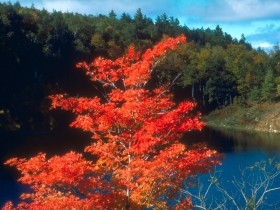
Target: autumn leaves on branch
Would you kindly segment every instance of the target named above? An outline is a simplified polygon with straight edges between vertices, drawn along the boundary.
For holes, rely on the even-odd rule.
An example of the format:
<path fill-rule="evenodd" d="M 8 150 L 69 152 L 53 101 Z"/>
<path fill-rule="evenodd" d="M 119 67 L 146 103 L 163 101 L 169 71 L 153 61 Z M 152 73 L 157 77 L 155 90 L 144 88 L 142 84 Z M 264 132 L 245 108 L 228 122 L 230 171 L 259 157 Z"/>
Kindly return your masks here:
<path fill-rule="evenodd" d="M 176 38 L 168 38 L 142 53 L 138 52 L 132 46 L 127 50 L 127 54 L 115 60 L 111 60 L 99 57 L 91 63 L 82 62 L 77 64 L 77 68 L 83 68 L 93 82 L 98 82 L 104 89 L 103 96 L 90 98 L 83 97 L 79 98 L 72 97 L 62 94 L 51 96 L 52 102 L 52 108 L 58 108 L 71 111 L 78 117 L 70 125 L 92 133 L 92 144 L 86 147 L 84 151 L 93 155 L 91 160 L 86 160 L 83 155 L 72 151 L 62 156 L 55 156 L 48 159 L 45 154 L 40 153 L 35 157 L 28 159 L 11 159 L 5 163 L 16 167 L 23 174 L 19 181 L 30 186 L 32 191 L 21 196 L 24 201 L 15 206 L 10 202 L 6 203 L 4 209 L 136 209 L 152 208 L 159 209 L 165 208 L 169 205 L 168 200 L 175 201 L 174 208 L 191 207 L 191 199 L 181 194 L 181 188 L 200 173 L 206 173 L 221 161 L 221 155 L 201 145 L 186 146 L 179 141 L 184 132 L 195 129 L 200 130 L 204 124 L 200 119 L 200 115 L 193 112 L 195 104 L 191 102 L 174 103 L 166 85 L 151 90 L 145 87 L 155 66 L 161 61 L 168 50 L 174 50 L 181 44 L 185 44 L 185 36 L 180 36 Z"/>

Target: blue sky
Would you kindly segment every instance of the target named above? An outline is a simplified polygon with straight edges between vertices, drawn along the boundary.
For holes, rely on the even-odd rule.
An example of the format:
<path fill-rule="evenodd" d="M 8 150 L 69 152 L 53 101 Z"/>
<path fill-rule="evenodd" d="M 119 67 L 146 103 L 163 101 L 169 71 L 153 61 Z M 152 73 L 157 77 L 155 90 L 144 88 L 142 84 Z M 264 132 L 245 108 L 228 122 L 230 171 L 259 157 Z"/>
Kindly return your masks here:
<path fill-rule="evenodd" d="M 113 9 L 118 16 L 125 12 L 133 16 L 138 8 L 141 8 L 143 14 L 149 17 L 154 18 L 165 13 L 170 17 L 179 18 L 181 25 L 185 25 L 191 28 L 209 28 L 214 29 L 218 24 L 226 32 L 239 39 L 243 33 L 247 40 L 254 47 L 261 47 L 266 50 L 272 47 L 275 43 L 280 42 L 280 0 L 143 0 L 139 1 L 133 0 L 19 0 L 21 5 L 30 7 L 32 3 L 39 9 L 45 8 L 50 11 L 56 10 L 82 13 L 95 15 L 102 14 L 107 15 Z M 9 0 L 13 3 L 17 0 Z M 0 0 L 1 3 L 6 0 Z"/>

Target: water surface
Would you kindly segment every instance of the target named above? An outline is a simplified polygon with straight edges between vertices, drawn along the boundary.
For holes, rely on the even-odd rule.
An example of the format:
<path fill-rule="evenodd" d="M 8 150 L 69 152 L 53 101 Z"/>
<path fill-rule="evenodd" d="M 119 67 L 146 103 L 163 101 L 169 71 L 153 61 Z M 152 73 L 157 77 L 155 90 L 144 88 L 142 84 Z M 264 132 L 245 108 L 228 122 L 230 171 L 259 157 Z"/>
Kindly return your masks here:
<path fill-rule="evenodd" d="M 250 166 L 259 161 L 266 161 L 273 159 L 280 162 L 280 134 L 258 133 L 241 132 L 234 130 L 215 130 L 208 128 L 204 128 L 202 132 L 190 132 L 185 135 L 183 141 L 186 145 L 198 142 L 203 142 L 207 143 L 209 147 L 225 154 L 225 159 L 221 165 L 216 169 L 221 172 L 219 178 L 225 182 L 230 182 L 234 176 L 239 176 L 240 169 Z M 70 150 L 83 151 L 84 146 L 89 144 L 90 140 L 90 135 L 79 130 L 66 126 L 50 132 L 37 134 L 28 133 L 14 134 L 9 133 L 5 134 L 1 133 L 0 150 L 0 159 L 1 163 L 10 158 L 15 156 L 22 157 L 30 157 L 35 155 L 39 152 L 46 152 L 49 156 L 57 154 L 60 155 Z M 8 200 L 17 201 L 19 196 L 26 188 L 15 181 L 19 176 L 15 169 L 2 164 L 0 167 L 0 206 L 3 206 L 4 202 Z M 280 197 L 280 191 L 269 195 L 272 201 Z M 205 186 L 209 177 L 202 176 L 201 179 Z M 274 181 L 277 186 L 280 186 L 280 180 L 278 179 Z M 214 190 L 211 195 L 215 196 Z M 227 187 L 232 188 L 229 184 Z"/>
<path fill-rule="evenodd" d="M 231 195 L 235 195 L 235 199 L 239 207 L 245 207 L 244 200 L 238 190 L 233 184 L 234 179 L 245 184 L 246 188 L 246 197 L 252 196 L 250 184 L 256 185 L 259 184 L 261 179 L 265 179 L 263 171 L 258 169 L 258 167 L 252 167 L 259 163 L 266 162 L 268 166 L 270 161 L 274 163 L 280 162 L 280 134 L 256 132 L 249 132 L 234 130 L 217 130 L 206 128 L 201 132 L 192 132 L 185 135 L 185 143 L 192 142 L 205 142 L 211 148 L 215 149 L 220 152 L 224 153 L 225 158 L 221 166 L 216 166 L 216 174 L 219 184 L 223 186 Z M 280 195 L 280 190 L 268 192 L 264 200 L 268 205 L 264 205 L 262 209 L 280 209 L 280 205 L 279 201 Z M 209 190 L 208 203 L 212 202 L 213 200 L 222 203 L 223 199 L 222 195 L 214 186 Z M 209 175 L 202 175 L 200 178 L 200 183 L 203 187 L 202 193 L 205 193 L 210 179 Z M 280 187 L 280 175 L 274 179 L 269 188 Z M 276 171 L 271 168 L 276 165 L 274 164 L 267 167 L 266 172 L 268 173 Z M 235 209 L 231 202 L 226 202 L 226 209 Z M 245 181 L 242 180 L 242 172 L 246 171 L 243 177 Z M 198 193 L 197 188 L 191 192 Z M 259 190 L 258 197 L 263 190 Z M 271 203 L 274 206 L 269 206 Z"/>

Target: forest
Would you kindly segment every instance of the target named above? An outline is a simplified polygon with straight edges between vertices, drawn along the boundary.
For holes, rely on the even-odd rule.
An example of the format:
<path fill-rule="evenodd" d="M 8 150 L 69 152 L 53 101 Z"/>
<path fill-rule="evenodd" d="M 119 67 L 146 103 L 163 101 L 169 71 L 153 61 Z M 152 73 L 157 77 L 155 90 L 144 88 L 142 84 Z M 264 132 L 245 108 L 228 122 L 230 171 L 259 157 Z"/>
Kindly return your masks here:
<path fill-rule="evenodd" d="M 187 99 L 197 102 L 200 110 L 204 113 L 235 103 L 245 107 L 267 101 L 272 102 L 279 99 L 280 87 L 280 47 L 277 43 L 271 51 L 266 52 L 261 49 L 254 49 L 242 34 L 239 40 L 226 33 L 218 26 L 214 29 L 207 28 L 193 29 L 181 25 L 177 18 L 169 17 L 165 14 L 160 15 L 154 20 L 146 16 L 138 9 L 133 17 L 126 13 L 118 15 L 112 10 L 108 15 L 101 14 L 97 16 L 72 13 L 64 13 L 57 11 L 38 10 L 33 5 L 29 8 L 23 7 L 18 3 L 0 3 L 0 58 L 1 84 L 0 93 L 1 97 L 0 108 L 0 129 L 4 131 L 35 130 L 49 129 L 55 125 L 55 118 L 54 113 L 49 112 L 50 100 L 46 97 L 55 93 L 67 93 L 78 96 L 92 96 L 97 94 L 98 90 L 93 91 L 92 84 L 81 71 L 76 70 L 75 64 L 80 61 L 90 61 L 99 56 L 114 59 L 124 54 L 131 43 L 138 51 L 143 51 L 161 40 L 183 34 L 187 37 L 187 43 L 170 53 L 163 62 L 159 64 L 154 72 L 151 87 L 160 85 L 168 82 L 172 84 L 172 90 L 178 102 Z"/>
<path fill-rule="evenodd" d="M 237 179 L 231 182 L 244 199 L 243 203 L 237 203 L 240 197 L 234 191 L 234 196 L 222 186 L 215 175 L 217 169 L 226 159 L 226 155 L 204 142 L 188 142 L 184 137 L 188 131 L 201 131 L 205 125 L 201 116 L 231 105 L 247 108 L 258 104 L 279 102 L 280 94 L 280 45 L 276 43 L 271 51 L 253 48 L 243 34 L 239 40 L 224 32 L 218 24 L 215 29 L 205 28 L 193 29 L 181 25 L 178 19 L 164 14 L 160 15 L 154 20 L 148 17 L 139 8 L 132 17 L 129 13 L 117 14 L 112 10 L 108 15 L 86 15 L 67 12 L 40 10 L 33 7 L 23 7 L 18 3 L 0 3 L 0 69 L 1 73 L 0 134 L 10 144 L 2 150 L 14 154 L 9 148 L 20 147 L 20 141 L 25 144 L 23 137 L 34 133 L 41 137 L 46 136 L 54 130 L 65 134 L 69 131 L 59 127 L 65 123 L 90 135 L 90 144 L 83 145 L 81 133 L 75 141 L 83 150 L 68 148 L 64 143 L 71 139 L 65 138 L 55 142 L 55 147 L 64 146 L 65 148 L 57 153 L 49 153 L 42 143 L 47 140 L 38 141 L 42 146 L 34 157 L 27 149 L 25 157 L 18 153 L 17 157 L 6 156 L 2 163 L 4 167 L 15 166 L 21 176 L 16 180 L 29 189 L 24 192 L 10 189 L 11 185 L 7 185 L 12 196 L 5 197 L 4 209 L 150 209 L 189 209 L 194 208 L 209 209 L 216 201 L 217 209 L 228 209 L 227 204 L 231 202 L 237 209 L 244 204 L 249 210 L 265 206 L 266 193 L 280 190 L 272 184 L 280 175 L 279 164 L 275 165 L 271 173 L 265 162 L 256 163 L 252 168 L 261 170 L 257 177 L 253 177 L 253 184 L 249 184 L 243 179 L 252 176 L 251 171 L 244 170 L 239 183 Z M 209 204 L 207 194 L 212 185 L 221 193 L 221 204 L 211 197 Z M 207 189 L 203 193 L 200 180 L 202 174 L 209 174 Z M 245 195 L 250 188 L 254 189 L 249 197 Z M 198 195 L 190 188 L 197 187 Z M 21 193 L 20 200 L 14 197 Z"/>

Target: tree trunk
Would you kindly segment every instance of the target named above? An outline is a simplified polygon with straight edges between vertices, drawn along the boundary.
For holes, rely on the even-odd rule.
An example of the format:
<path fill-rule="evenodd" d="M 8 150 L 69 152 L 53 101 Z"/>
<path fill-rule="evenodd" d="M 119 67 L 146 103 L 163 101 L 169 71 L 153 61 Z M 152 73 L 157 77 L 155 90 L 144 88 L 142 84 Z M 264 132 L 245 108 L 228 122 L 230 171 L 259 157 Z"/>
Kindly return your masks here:
<path fill-rule="evenodd" d="M 192 98 L 195 103 L 194 90 L 195 92 L 195 86 L 193 82 L 192 85 Z"/>

